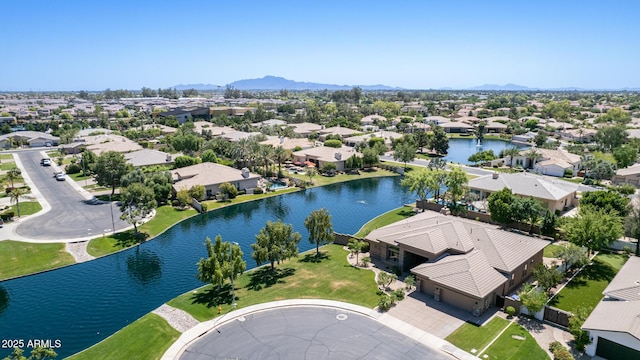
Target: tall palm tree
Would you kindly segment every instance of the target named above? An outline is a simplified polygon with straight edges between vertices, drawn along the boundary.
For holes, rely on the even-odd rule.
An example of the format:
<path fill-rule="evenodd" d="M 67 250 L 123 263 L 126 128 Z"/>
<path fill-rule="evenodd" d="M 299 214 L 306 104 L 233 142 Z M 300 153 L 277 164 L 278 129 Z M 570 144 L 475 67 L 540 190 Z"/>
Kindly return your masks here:
<path fill-rule="evenodd" d="M 10 198 L 12 203 L 16 203 L 17 213 L 19 218 L 21 215 L 20 211 L 20 207 L 19 200 L 20 202 L 20 197 L 26 194 L 26 190 L 22 188 L 15 188 L 17 189 L 13 189 L 10 193 Z"/>
<path fill-rule="evenodd" d="M 283 162 L 290 158 L 291 153 L 290 151 L 285 149 L 281 146 L 276 146 L 274 150 L 273 158 L 278 165 L 278 177 L 281 177 L 282 172 L 281 170 L 281 166 Z"/>
<path fill-rule="evenodd" d="M 516 147 L 511 147 L 504 149 L 502 152 L 503 156 L 509 157 L 509 167 L 513 167 L 513 160 L 514 156 L 516 156 L 520 153 L 520 149 L 519 149 Z"/>
<path fill-rule="evenodd" d="M 21 174 L 21 172 L 19 168 L 11 168 L 7 173 L 7 179 L 11 182 L 11 186 L 13 189 L 14 185 L 14 180 L 18 179 Z"/>
<path fill-rule="evenodd" d="M 264 167 L 264 176 L 267 176 L 268 170 L 268 165 L 272 162 L 272 158 L 274 153 L 274 149 L 272 145 L 263 144 L 259 144 L 258 150 L 257 153 L 257 158 L 259 161 Z"/>
<path fill-rule="evenodd" d="M 530 161 L 529 166 L 530 164 L 529 168 L 533 168 L 535 164 L 536 161 L 542 157 L 542 154 L 535 148 L 531 148 L 530 150 L 525 153 L 525 157 Z"/>

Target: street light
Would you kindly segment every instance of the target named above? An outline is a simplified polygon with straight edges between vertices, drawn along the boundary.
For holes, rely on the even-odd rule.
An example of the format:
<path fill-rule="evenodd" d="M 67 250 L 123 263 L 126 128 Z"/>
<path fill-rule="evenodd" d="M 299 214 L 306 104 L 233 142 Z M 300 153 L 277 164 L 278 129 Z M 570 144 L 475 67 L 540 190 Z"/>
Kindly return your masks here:
<path fill-rule="evenodd" d="M 230 251 L 230 264 L 231 276 L 232 296 L 232 309 L 236 308 L 235 296 L 234 277 L 233 255 L 233 245 L 238 246 L 240 245 L 236 242 L 231 242 Z"/>

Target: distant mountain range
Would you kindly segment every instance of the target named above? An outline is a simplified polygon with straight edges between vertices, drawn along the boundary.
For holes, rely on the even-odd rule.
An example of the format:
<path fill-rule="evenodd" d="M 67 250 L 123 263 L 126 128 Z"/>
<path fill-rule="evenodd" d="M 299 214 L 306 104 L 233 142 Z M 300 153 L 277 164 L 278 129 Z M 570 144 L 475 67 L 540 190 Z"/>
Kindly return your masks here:
<path fill-rule="evenodd" d="M 381 85 L 344 85 L 328 84 L 309 82 L 302 82 L 286 79 L 282 77 L 270 76 L 266 76 L 262 78 L 238 80 L 224 86 L 208 84 L 182 84 L 174 86 L 175 89 L 180 90 L 192 89 L 201 90 L 215 90 L 229 86 L 239 90 L 325 90 L 349 90 L 354 87 L 357 86 L 364 90 L 398 90 L 402 88 Z"/>
<path fill-rule="evenodd" d="M 301 82 L 274 76 L 266 76 L 262 78 L 238 80 L 226 85 L 200 84 L 181 84 L 172 87 L 178 90 L 196 89 L 200 91 L 224 89 L 227 85 L 239 90 L 310 90 L 348 90 L 356 86 L 360 87 L 363 90 L 406 90 L 399 87 L 393 87 L 381 84 L 375 85 L 344 85 L 328 84 L 309 82 Z M 600 89 L 588 89 L 575 87 L 555 88 L 532 88 L 515 84 L 509 83 L 504 85 L 488 84 L 466 88 L 457 88 L 445 87 L 437 89 L 443 91 L 458 90 L 481 91 L 599 91 L 640 91 L 640 88 Z"/>

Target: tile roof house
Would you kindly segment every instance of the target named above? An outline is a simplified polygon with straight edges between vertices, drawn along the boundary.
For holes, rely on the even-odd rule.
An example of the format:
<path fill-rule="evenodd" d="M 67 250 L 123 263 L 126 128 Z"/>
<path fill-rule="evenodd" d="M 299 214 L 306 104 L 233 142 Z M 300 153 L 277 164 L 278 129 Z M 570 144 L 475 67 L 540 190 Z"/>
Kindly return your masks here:
<path fill-rule="evenodd" d="M 383 138 L 385 141 L 385 145 L 390 148 L 392 144 L 393 139 L 397 139 L 402 138 L 403 134 L 391 131 L 375 131 L 377 132 L 367 134 L 359 135 L 348 137 L 343 139 L 344 144 L 350 146 L 354 146 L 361 142 L 366 142 L 370 140 L 368 139 L 375 138 Z"/>
<path fill-rule="evenodd" d="M 631 256 L 603 292 L 604 297 L 595 308 L 583 324 L 582 329 L 588 331 L 592 342 L 586 347 L 587 355 L 611 359 L 631 360 L 640 358 L 640 258 Z"/>
<path fill-rule="evenodd" d="M 526 197 L 532 197 L 538 200 L 545 206 L 552 211 L 563 211 L 564 208 L 574 206 L 578 204 L 578 198 L 577 193 L 580 191 L 592 191 L 597 189 L 591 187 L 529 173 L 515 173 L 511 174 L 501 173 L 496 173 L 483 176 L 470 180 L 468 184 L 470 191 L 478 194 L 481 199 L 485 199 L 491 194 L 501 190 L 506 187 L 510 189 L 516 195 Z"/>
<path fill-rule="evenodd" d="M 510 160 L 517 165 L 521 165 L 525 168 L 531 168 L 536 172 L 545 175 L 560 177 L 564 176 L 565 171 L 571 171 L 575 177 L 581 166 L 581 159 L 578 155 L 570 153 L 566 150 L 560 149 L 555 150 L 551 149 L 535 148 L 535 150 L 540 156 L 538 159 L 533 160 L 527 157 L 530 150 L 522 150 L 518 156 L 514 156 L 513 159 L 507 159 L 507 165 Z"/>
<path fill-rule="evenodd" d="M 174 182 L 173 187 L 176 192 L 184 188 L 189 189 L 195 185 L 203 185 L 206 190 L 205 198 L 210 198 L 219 192 L 220 185 L 224 183 L 230 183 L 240 190 L 252 189 L 258 187 L 258 181 L 261 177 L 260 175 L 251 173 L 245 168 L 241 170 L 215 163 L 206 162 L 177 169 L 171 172 Z"/>
<path fill-rule="evenodd" d="M 496 303 L 497 298 L 507 295 L 529 277 L 536 264 L 542 261 L 543 250 L 550 242 L 540 239 L 502 230 L 496 226 L 457 217 L 444 215 L 431 211 L 426 211 L 409 218 L 372 231 L 365 239 L 370 242 L 370 256 L 381 260 L 388 265 L 411 271 L 416 277 L 418 290 L 433 296 L 436 301 L 442 301 L 467 310 L 478 316 Z"/>
<path fill-rule="evenodd" d="M 358 133 L 359 133 L 359 131 L 348 128 L 337 126 L 336 127 L 326 128 L 319 131 L 321 142 L 322 140 L 323 142 L 327 135 L 339 135 L 344 138 L 345 137 L 353 136 L 354 135 Z"/>
<path fill-rule="evenodd" d="M 305 122 L 306 123 L 302 123 L 290 124 L 290 126 L 294 128 L 295 133 L 305 137 L 311 134 L 311 133 L 320 131 L 322 128 L 322 126 L 318 124 L 311 123 Z"/>
<path fill-rule="evenodd" d="M 630 184 L 640 188 L 640 164 L 636 163 L 626 168 L 618 169 L 615 174 L 612 178 L 612 183 L 617 185 L 624 184 Z"/>
<path fill-rule="evenodd" d="M 472 125 L 462 122 L 447 122 L 439 124 L 436 126 L 442 127 L 446 133 L 467 133 L 472 132 L 474 128 Z"/>
<path fill-rule="evenodd" d="M 125 153 L 124 156 L 127 162 L 131 164 L 135 167 L 140 167 L 158 165 L 173 165 L 175 157 L 182 155 L 180 154 L 171 154 L 156 150 L 148 149 L 141 149 L 141 150 Z"/>
<path fill-rule="evenodd" d="M 357 156 L 362 157 L 361 153 L 357 152 L 354 148 L 345 146 L 338 148 L 321 146 L 302 150 L 293 153 L 294 161 L 302 163 L 309 162 L 313 163 L 319 170 L 323 167 L 325 163 L 335 163 L 337 172 L 346 170 L 345 161 L 352 156 Z"/>
<path fill-rule="evenodd" d="M 59 141 L 59 138 L 42 132 L 30 131 L 19 131 L 1 135 L 0 136 L 0 147 L 4 148 L 8 148 L 20 144 L 27 144 L 31 147 L 42 147 L 48 144 L 54 146 L 58 145 Z"/>
<path fill-rule="evenodd" d="M 262 144 L 271 145 L 275 147 L 280 146 L 287 150 L 292 150 L 298 147 L 303 148 L 301 149 L 306 149 L 310 148 L 314 146 L 313 142 L 306 138 L 292 138 L 273 136 L 267 136 L 267 140 L 260 142 Z"/>

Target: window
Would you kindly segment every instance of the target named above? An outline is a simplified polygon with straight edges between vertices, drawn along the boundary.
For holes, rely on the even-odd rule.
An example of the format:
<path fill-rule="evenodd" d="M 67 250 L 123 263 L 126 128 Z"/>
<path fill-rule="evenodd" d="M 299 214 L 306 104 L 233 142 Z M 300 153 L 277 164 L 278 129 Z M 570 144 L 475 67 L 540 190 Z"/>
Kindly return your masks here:
<path fill-rule="evenodd" d="M 399 253 L 399 248 L 395 246 L 389 246 L 387 249 L 387 260 L 391 261 L 396 262 L 398 261 Z"/>
<path fill-rule="evenodd" d="M 513 286 L 514 285 L 515 275 L 516 274 L 511 274 L 510 282 L 510 286 Z"/>
<path fill-rule="evenodd" d="M 528 264 L 525 264 L 523 269 L 522 276 L 523 280 L 526 276 L 528 267 Z"/>

